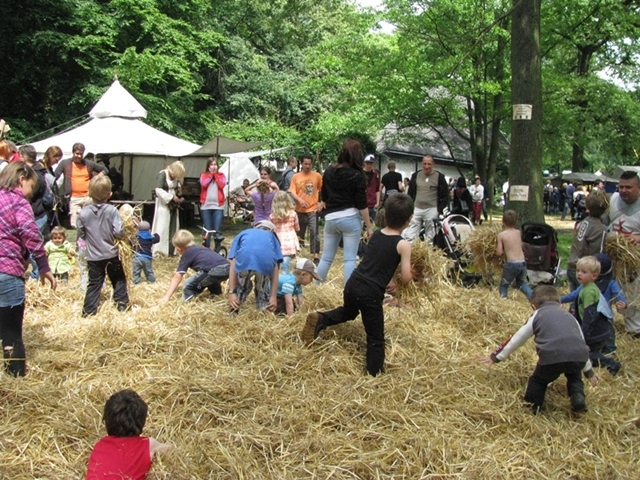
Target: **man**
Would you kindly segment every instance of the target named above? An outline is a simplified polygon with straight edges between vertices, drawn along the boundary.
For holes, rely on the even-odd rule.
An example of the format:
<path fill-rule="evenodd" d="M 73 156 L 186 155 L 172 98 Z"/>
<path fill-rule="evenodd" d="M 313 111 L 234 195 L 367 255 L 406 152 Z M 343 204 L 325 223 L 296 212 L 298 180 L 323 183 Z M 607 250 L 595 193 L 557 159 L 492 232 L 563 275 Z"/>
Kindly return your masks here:
<path fill-rule="evenodd" d="M 289 189 L 293 175 L 296 173 L 295 171 L 297 167 L 298 163 L 297 159 L 293 156 L 289 156 L 287 164 L 287 167 L 282 174 L 280 179 L 278 182 L 278 187 L 283 191 L 287 192 Z"/>
<path fill-rule="evenodd" d="M 322 177 L 318 172 L 312 171 L 313 159 L 309 154 L 302 156 L 301 171 L 293 175 L 289 189 L 289 192 L 295 202 L 295 207 L 298 217 L 300 229 L 297 236 L 304 242 L 307 227 L 309 228 L 310 234 L 310 240 L 309 247 L 310 251 L 313 255 L 313 260 L 316 265 L 319 263 L 319 257 L 320 243 L 318 233 L 318 221 L 317 214 L 320 210 L 320 192 L 322 185 Z"/>
<path fill-rule="evenodd" d="M 54 174 L 56 180 L 64 173 L 64 183 L 63 192 L 64 200 L 68 202 L 71 228 L 76 228 L 76 220 L 79 213 L 83 206 L 91 202 L 88 192 L 89 182 L 96 175 L 109 173 L 108 168 L 102 166 L 91 160 L 83 158 L 85 147 L 82 143 L 75 143 L 72 148 L 72 158 L 63 160 L 58 164 Z"/>
<path fill-rule="evenodd" d="M 573 199 L 576 189 L 572 181 L 569 182 L 565 190 L 565 200 L 568 204 L 569 209 L 572 221 L 574 219 L 575 213 L 575 209 Z"/>
<path fill-rule="evenodd" d="M 610 231 L 615 234 L 623 235 L 633 240 L 636 244 L 640 244 L 640 180 L 637 173 L 633 171 L 624 171 L 619 180 L 618 192 L 613 194 L 610 201 Z M 625 318 L 626 331 L 636 338 L 640 338 L 640 308 L 632 305 L 636 302 L 631 301 L 631 305 L 622 311 Z M 640 275 L 631 281 L 621 286 L 628 299 L 637 299 L 640 294 Z"/>
<path fill-rule="evenodd" d="M 551 213 L 551 196 L 553 192 L 553 186 L 550 179 L 547 179 L 546 184 L 544 187 L 543 196 L 544 209 L 544 213 L 548 214 Z"/>
<path fill-rule="evenodd" d="M 408 193 L 414 201 L 414 216 L 409 225 L 403 232 L 403 236 L 407 241 L 411 242 L 416 239 L 423 225 L 425 228 L 425 239 L 430 242 L 435 234 L 433 222 L 448 204 L 448 185 L 444 175 L 434 169 L 435 162 L 432 156 L 426 155 L 422 160 L 422 170 L 413 173 L 410 180 Z"/>
<path fill-rule="evenodd" d="M 381 181 L 382 187 L 384 191 L 383 199 L 382 203 L 384 203 L 389 196 L 399 192 L 404 192 L 404 187 L 402 175 L 396 171 L 396 164 L 394 161 L 390 161 L 387 166 L 389 171 L 384 175 L 382 176 Z"/>
<path fill-rule="evenodd" d="M 364 158 L 364 172 L 366 179 L 366 195 L 367 205 L 371 222 L 375 221 L 376 212 L 380 205 L 381 184 L 380 173 L 379 171 L 373 168 L 375 160 L 374 155 L 370 154 Z"/>

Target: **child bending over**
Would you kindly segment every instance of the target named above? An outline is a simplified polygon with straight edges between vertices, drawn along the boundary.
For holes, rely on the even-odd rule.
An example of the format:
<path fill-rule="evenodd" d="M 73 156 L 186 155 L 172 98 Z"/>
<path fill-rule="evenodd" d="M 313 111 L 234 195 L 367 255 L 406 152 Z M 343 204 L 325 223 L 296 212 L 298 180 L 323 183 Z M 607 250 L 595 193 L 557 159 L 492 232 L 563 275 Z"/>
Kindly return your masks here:
<path fill-rule="evenodd" d="M 225 281 L 229 277 L 230 265 L 226 259 L 213 250 L 200 245 L 195 245 L 193 234 L 187 230 L 178 230 L 172 239 L 172 243 L 181 258 L 176 271 L 164 296 L 160 299 L 160 303 L 166 303 L 178 287 L 188 269 L 193 269 L 196 273 L 189 278 L 185 283 L 182 297 L 184 301 L 188 301 L 208 289 L 211 294 L 216 295 L 222 294 L 221 282 Z"/>
<path fill-rule="evenodd" d="M 302 307 L 304 300 L 302 287 L 310 284 L 314 280 L 321 280 L 313 262 L 304 258 L 298 258 L 295 263 L 292 274 L 284 273 L 280 274 L 278 279 L 277 302 L 276 314 L 281 314 L 292 315 L 296 309 Z"/>
<path fill-rule="evenodd" d="M 93 449 L 89 459 L 86 480 L 99 480 L 107 478 L 117 478 L 139 480 L 144 480 L 151 466 L 154 454 L 167 451 L 172 445 L 161 443 L 152 438 L 140 436 L 145 425 L 148 411 L 148 406 L 134 390 L 123 390 L 112 395 L 107 401 L 104 408 L 103 419 L 108 435 L 97 442 Z"/>
<path fill-rule="evenodd" d="M 297 214 L 289 194 L 283 191 L 278 191 L 275 195 L 272 206 L 272 212 L 269 219 L 277 228 L 276 232 L 279 240 L 283 257 L 283 261 L 281 265 L 281 272 L 285 274 L 289 274 L 289 267 L 293 257 L 295 256 L 300 248 L 297 233 L 300 228 Z"/>
<path fill-rule="evenodd" d="M 360 312 L 367 337 L 366 368 L 369 374 L 376 376 L 383 368 L 385 352 L 383 302 L 386 286 L 390 283 L 399 264 L 402 283 L 406 284 L 413 279 L 410 262 L 411 254 L 411 244 L 402 238 L 401 233 L 409 224 L 413 215 L 413 201 L 407 194 L 399 193 L 388 198 L 385 204 L 385 215 L 387 226 L 380 230 L 376 230 L 370 238 L 368 247 L 361 262 L 347 281 L 343 293 L 344 305 L 333 310 L 325 312 L 313 312 L 308 315 L 300 338 L 308 345 L 328 326 L 335 325 L 355 319 Z"/>
<path fill-rule="evenodd" d="M 99 307 L 100 293 L 107 275 L 113 286 L 113 299 L 117 306 L 118 311 L 125 311 L 129 302 L 125 272 L 120 259 L 116 239 L 124 238 L 125 232 L 119 213 L 114 206 L 106 203 L 111 196 L 111 181 L 106 175 L 97 175 L 90 180 L 89 187 L 89 195 L 94 203 L 83 207 L 76 221 L 78 237 L 86 241 L 86 256 L 89 273 L 88 283 L 82 313 L 83 317 L 96 314 Z"/>
<path fill-rule="evenodd" d="M 51 269 L 55 278 L 68 282 L 69 274 L 71 267 L 71 258 L 77 254 L 71 244 L 66 238 L 66 232 L 64 228 L 60 226 L 52 227 L 51 234 L 51 240 L 45 244 L 45 248 Z"/>
<path fill-rule="evenodd" d="M 503 268 L 502 276 L 499 288 L 500 295 L 504 298 L 507 298 L 509 285 L 515 280 L 517 288 L 521 290 L 529 300 L 531 296 L 532 290 L 526 281 L 527 273 L 527 268 L 525 258 L 522 247 L 521 232 L 515 228 L 518 221 L 518 217 L 516 212 L 512 210 L 506 210 L 503 215 L 502 222 L 505 228 L 497 237 L 497 246 L 495 255 L 500 257 L 504 254 L 506 258 L 506 262 Z"/>
<path fill-rule="evenodd" d="M 490 366 L 505 359 L 533 336 L 538 357 L 538 362 L 532 375 L 530 376 L 524 398 L 532 407 L 532 411 L 535 415 L 542 409 L 548 385 L 564 374 L 567 380 L 567 388 L 572 411 L 576 412 L 585 411 L 587 407 L 584 392 L 584 386 L 581 376 L 582 371 L 594 387 L 599 381 L 593 370 L 589 358 L 589 348 L 586 344 L 579 324 L 570 313 L 562 309 L 557 292 L 553 286 L 541 285 L 532 292 L 531 301 L 534 313 L 520 329 L 509 339 L 494 351 L 490 356 L 481 358 L 480 361 Z"/>

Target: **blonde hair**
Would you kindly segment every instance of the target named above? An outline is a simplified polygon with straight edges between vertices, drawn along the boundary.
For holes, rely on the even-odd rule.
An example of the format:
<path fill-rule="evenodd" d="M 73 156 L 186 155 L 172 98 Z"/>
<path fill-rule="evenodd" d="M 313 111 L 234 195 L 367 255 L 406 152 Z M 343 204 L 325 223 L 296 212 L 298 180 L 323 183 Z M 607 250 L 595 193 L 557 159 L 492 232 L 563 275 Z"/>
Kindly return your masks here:
<path fill-rule="evenodd" d="M 274 219 L 279 220 L 284 220 L 289 216 L 291 212 L 295 210 L 294 206 L 288 193 L 281 191 L 277 191 L 275 194 L 272 205 L 272 214 Z"/>
<path fill-rule="evenodd" d="M 98 175 L 93 177 L 90 181 L 89 186 L 89 195 L 95 204 L 100 204 L 105 203 L 109 200 L 112 189 L 112 185 L 111 181 L 108 176 L 104 175 Z"/>
<path fill-rule="evenodd" d="M 181 184 L 184 179 L 185 170 L 184 165 L 181 161 L 175 161 L 166 167 L 167 171 L 173 179 L 178 180 Z"/>
<path fill-rule="evenodd" d="M 61 235 L 66 241 L 67 236 L 66 235 L 66 230 L 61 226 L 56 226 L 52 228 L 50 234 L 52 238 L 55 235 Z"/>
<path fill-rule="evenodd" d="M 580 269 L 593 274 L 600 274 L 601 268 L 600 263 L 595 256 L 587 256 L 580 258 L 576 265 L 576 269 Z"/>
<path fill-rule="evenodd" d="M 194 237 L 192 233 L 187 230 L 182 229 L 177 231 L 174 235 L 172 239 L 172 244 L 177 248 L 187 248 L 194 245 Z"/>

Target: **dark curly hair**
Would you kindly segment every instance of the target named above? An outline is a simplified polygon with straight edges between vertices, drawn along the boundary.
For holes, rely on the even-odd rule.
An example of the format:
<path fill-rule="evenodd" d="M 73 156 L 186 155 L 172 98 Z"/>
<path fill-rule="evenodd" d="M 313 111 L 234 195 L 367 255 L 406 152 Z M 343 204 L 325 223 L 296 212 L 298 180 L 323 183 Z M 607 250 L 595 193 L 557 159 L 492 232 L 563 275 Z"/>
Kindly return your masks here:
<path fill-rule="evenodd" d="M 104 408 L 103 419 L 108 435 L 119 437 L 131 437 L 140 435 L 146 422 L 148 407 L 142 398 L 133 390 L 127 389 L 113 394 L 107 401 Z"/>

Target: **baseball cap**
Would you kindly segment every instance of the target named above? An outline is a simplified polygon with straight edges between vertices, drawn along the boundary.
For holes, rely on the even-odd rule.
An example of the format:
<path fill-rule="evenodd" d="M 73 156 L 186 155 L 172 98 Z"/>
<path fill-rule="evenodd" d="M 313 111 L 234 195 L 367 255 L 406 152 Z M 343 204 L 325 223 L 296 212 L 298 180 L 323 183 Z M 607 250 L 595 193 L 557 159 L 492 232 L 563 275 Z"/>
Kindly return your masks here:
<path fill-rule="evenodd" d="M 365 157 L 364 162 L 372 163 L 375 162 L 375 156 L 372 154 L 370 154 Z"/>
<path fill-rule="evenodd" d="M 277 231 L 277 227 L 271 222 L 267 220 L 263 220 L 254 224 L 254 228 L 256 228 L 270 231 L 274 233 L 278 232 Z"/>
<path fill-rule="evenodd" d="M 149 222 L 147 221 L 142 221 L 138 223 L 137 227 L 138 231 L 150 230 L 151 227 Z"/>
<path fill-rule="evenodd" d="M 293 270 L 299 270 L 304 271 L 310 273 L 317 280 L 321 280 L 320 276 L 318 275 L 315 264 L 311 260 L 304 258 L 298 258 L 295 263 Z"/>

